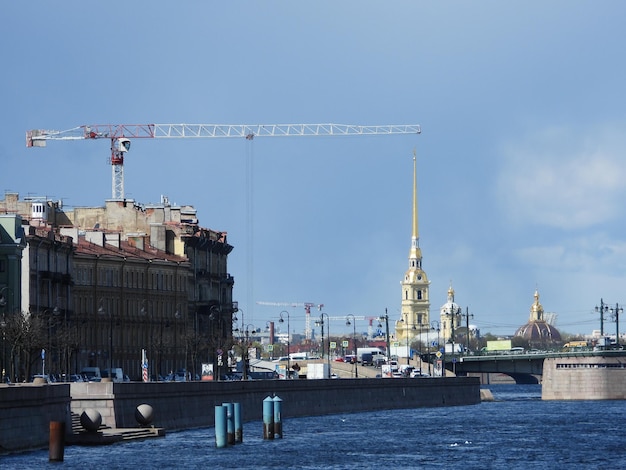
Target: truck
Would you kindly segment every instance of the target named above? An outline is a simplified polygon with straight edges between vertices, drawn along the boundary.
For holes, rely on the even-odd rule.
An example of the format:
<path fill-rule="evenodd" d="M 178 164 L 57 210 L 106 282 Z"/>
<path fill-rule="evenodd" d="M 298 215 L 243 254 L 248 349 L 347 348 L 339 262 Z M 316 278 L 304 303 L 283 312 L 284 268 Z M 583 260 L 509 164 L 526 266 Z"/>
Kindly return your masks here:
<path fill-rule="evenodd" d="M 375 362 L 380 358 L 386 358 L 386 353 L 379 348 L 375 347 L 364 347 L 362 348 L 357 348 L 357 362 L 362 362 L 362 357 L 364 353 L 368 353 L 372 354 L 373 363 Z"/>
<path fill-rule="evenodd" d="M 307 379 L 325 379 L 330 377 L 330 372 L 328 363 L 311 363 L 307 365 Z"/>
<path fill-rule="evenodd" d="M 368 353 L 363 353 L 361 357 L 361 362 L 363 366 L 370 365 L 374 365 L 374 362 L 372 353 L 366 352 Z"/>
<path fill-rule="evenodd" d="M 445 346 L 445 353 L 448 354 L 461 354 L 465 351 L 463 350 L 465 349 L 463 344 L 454 342 L 454 344 L 450 343 L 446 343 Z"/>

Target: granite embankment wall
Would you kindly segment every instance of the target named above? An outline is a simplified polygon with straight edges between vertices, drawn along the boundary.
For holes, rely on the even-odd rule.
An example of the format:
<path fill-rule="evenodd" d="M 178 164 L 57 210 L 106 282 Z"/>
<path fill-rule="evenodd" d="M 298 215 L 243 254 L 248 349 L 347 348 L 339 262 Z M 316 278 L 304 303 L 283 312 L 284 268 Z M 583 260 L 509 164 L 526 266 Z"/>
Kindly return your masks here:
<path fill-rule="evenodd" d="M 72 411 L 78 414 L 89 408 L 96 408 L 102 414 L 104 424 L 119 428 L 136 427 L 135 410 L 138 405 L 145 403 L 154 408 L 154 426 L 171 430 L 210 426 L 214 425 L 214 406 L 229 402 L 237 402 L 241 404 L 244 421 L 262 420 L 262 400 L 268 396 L 279 396 L 282 400 L 282 414 L 284 418 L 390 409 L 480 404 L 480 386 L 478 378 L 448 378 L 444 379 L 328 379 L 283 381 L 279 380 L 261 381 L 146 383 L 100 383 L 72 384 Z"/>
<path fill-rule="evenodd" d="M 578 357 L 545 358 L 543 367 L 542 388 L 542 400 L 621 400 L 626 399 L 626 365 L 623 357 L 582 356 Z"/>
<path fill-rule="evenodd" d="M 20 450 L 37 448 L 48 445 L 50 424 L 51 421 L 68 421 L 70 406 L 70 384 L 60 384 L 53 386 L 28 384 L 0 386 L 0 453 L 10 452 Z"/>
<path fill-rule="evenodd" d="M 138 427 L 135 417 L 136 406 L 149 403 L 154 409 L 153 425 L 169 431 L 214 426 L 214 406 L 229 402 L 241 403 L 244 422 L 262 420 L 262 403 L 267 396 L 279 396 L 282 400 L 282 415 L 284 420 L 295 417 L 380 410 L 480 404 L 480 384 L 478 378 L 460 377 L 440 379 L 344 379 L 245 381 L 221 382 L 129 383 L 86 383 L 0 386 L 0 451 L 12 451 L 22 449 L 47 447 L 50 421 L 66 421 L 70 432 L 71 413 L 79 415 L 86 409 L 99 410 L 105 425 L 118 428 Z M 9 412 L 15 408 L 22 412 Z"/>

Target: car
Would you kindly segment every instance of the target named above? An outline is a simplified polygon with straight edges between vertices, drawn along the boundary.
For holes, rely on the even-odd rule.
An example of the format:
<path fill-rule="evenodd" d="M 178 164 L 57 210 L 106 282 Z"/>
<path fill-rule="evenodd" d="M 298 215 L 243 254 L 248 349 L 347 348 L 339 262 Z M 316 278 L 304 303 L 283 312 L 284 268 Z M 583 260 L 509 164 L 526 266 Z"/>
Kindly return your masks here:
<path fill-rule="evenodd" d="M 36 374 L 32 376 L 31 382 L 34 382 L 37 378 L 37 381 L 43 381 L 46 383 L 52 383 L 52 381 L 48 375 L 46 374 Z"/>
<path fill-rule="evenodd" d="M 387 363 L 386 358 L 382 357 L 384 358 L 378 358 L 374 360 L 374 366 L 377 368 L 381 368 L 382 366 L 383 365 Z"/>
<path fill-rule="evenodd" d="M 346 362 L 344 358 L 342 357 L 338 357 L 334 360 L 337 362 Z"/>
<path fill-rule="evenodd" d="M 431 376 L 427 373 L 423 372 L 422 371 L 418 369 L 415 369 L 411 371 L 410 376 L 412 378 L 422 378 L 429 377 Z"/>

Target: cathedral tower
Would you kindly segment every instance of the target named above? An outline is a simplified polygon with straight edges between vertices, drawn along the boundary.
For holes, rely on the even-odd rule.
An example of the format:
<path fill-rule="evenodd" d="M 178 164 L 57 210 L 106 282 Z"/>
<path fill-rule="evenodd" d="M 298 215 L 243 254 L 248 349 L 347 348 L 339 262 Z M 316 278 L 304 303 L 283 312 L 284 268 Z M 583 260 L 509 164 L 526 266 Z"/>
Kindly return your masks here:
<path fill-rule="evenodd" d="M 411 246 L 409 254 L 409 265 L 401 285 L 402 292 L 401 309 L 401 317 L 395 324 L 396 338 L 400 341 L 410 341 L 413 337 L 418 336 L 424 331 L 428 331 L 429 325 L 429 282 L 426 274 L 422 269 L 422 254 L 419 245 L 417 187 L 416 153 L 414 150 L 413 159 L 413 201 Z"/>

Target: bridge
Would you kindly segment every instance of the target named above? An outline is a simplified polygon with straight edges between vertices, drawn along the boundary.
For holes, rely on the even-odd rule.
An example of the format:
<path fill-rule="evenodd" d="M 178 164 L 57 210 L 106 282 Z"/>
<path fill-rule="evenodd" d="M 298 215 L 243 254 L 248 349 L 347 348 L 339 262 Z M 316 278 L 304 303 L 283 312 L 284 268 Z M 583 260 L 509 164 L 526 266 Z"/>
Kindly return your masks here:
<path fill-rule="evenodd" d="M 544 359 L 549 358 L 584 357 L 623 357 L 626 361 L 626 350 L 605 350 L 600 351 L 558 352 L 508 352 L 499 354 L 483 355 L 445 355 L 445 368 L 460 376 L 470 373 L 500 373 L 510 376 L 519 384 L 539 384 L 538 376 L 543 375 L 543 367 Z"/>

